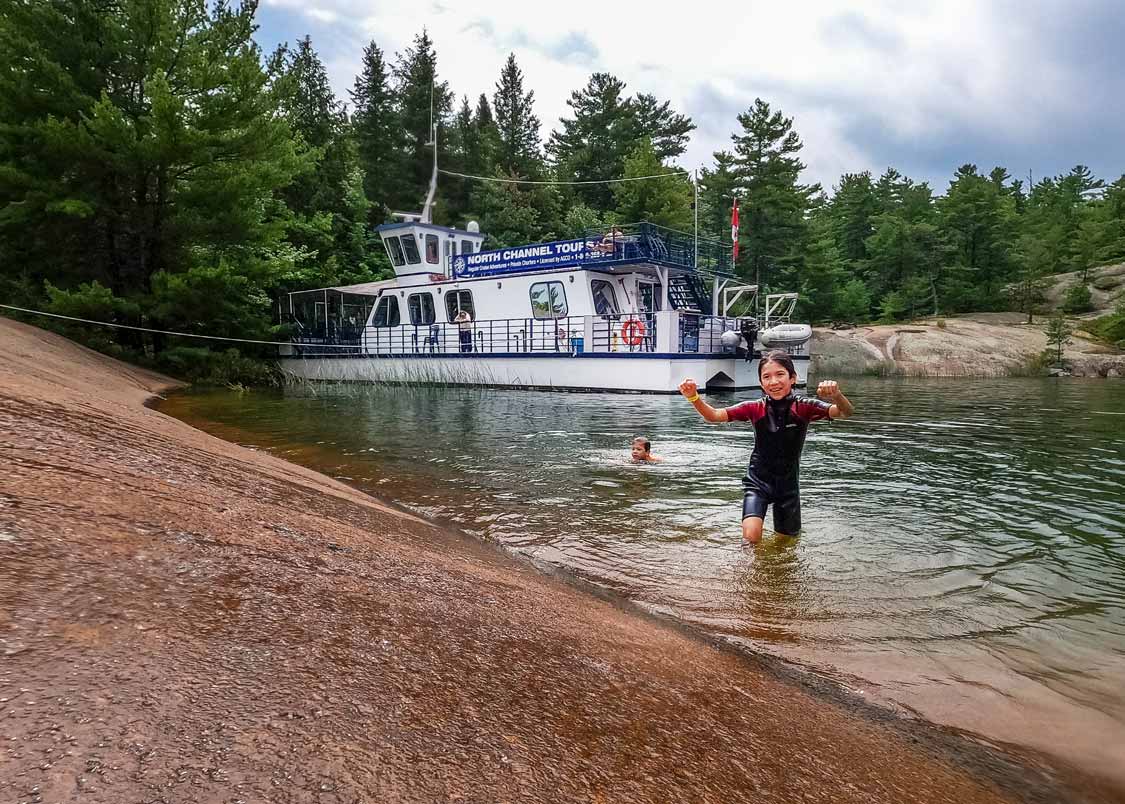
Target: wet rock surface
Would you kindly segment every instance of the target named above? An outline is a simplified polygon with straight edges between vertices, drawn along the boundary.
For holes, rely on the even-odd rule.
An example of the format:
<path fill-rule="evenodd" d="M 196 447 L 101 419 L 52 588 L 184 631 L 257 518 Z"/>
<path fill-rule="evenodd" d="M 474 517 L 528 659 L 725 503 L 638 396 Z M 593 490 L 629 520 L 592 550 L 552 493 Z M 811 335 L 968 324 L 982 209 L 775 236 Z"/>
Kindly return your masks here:
<path fill-rule="evenodd" d="M 407 515 L 314 472 L 209 437 L 141 405 L 168 380 L 127 367 L 31 328 L 0 320 L 0 460 L 0 802 L 716 801 L 951 802 L 1111 800 L 1112 793 L 1075 784 L 1051 769 L 912 724 L 895 723 L 799 681 L 548 577 L 488 546 Z"/>

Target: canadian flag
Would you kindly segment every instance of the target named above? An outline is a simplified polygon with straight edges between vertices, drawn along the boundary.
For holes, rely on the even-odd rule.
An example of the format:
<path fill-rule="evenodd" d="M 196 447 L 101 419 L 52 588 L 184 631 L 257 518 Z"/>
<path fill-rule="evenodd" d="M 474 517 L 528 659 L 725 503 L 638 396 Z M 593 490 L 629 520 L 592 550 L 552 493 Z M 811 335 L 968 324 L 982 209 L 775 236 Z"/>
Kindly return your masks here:
<path fill-rule="evenodd" d="M 731 222 L 731 233 L 733 248 L 733 259 L 737 261 L 739 250 L 739 225 L 738 200 L 735 196 L 733 203 Z"/>

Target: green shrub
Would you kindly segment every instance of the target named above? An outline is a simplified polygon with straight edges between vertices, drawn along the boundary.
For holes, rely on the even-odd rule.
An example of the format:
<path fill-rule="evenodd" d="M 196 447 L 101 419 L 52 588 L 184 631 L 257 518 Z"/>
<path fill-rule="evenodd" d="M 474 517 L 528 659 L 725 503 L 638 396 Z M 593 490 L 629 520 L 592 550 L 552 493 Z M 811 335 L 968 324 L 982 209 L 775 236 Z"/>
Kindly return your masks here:
<path fill-rule="evenodd" d="M 231 386 L 257 386 L 277 384 L 279 378 L 276 370 L 271 363 L 242 355 L 237 349 L 232 348 L 222 351 L 213 351 L 204 347 L 178 346 L 163 351 L 157 356 L 156 365 L 158 369 L 172 376 L 200 385 Z"/>
<path fill-rule="evenodd" d="M 1062 307 L 1063 311 L 1070 313 L 1077 313 L 1086 312 L 1092 309 L 1092 298 L 1090 289 L 1087 285 L 1079 283 L 1075 283 L 1068 288 L 1063 301 Z"/>
<path fill-rule="evenodd" d="M 1046 349 L 1039 353 L 1028 356 L 1022 363 L 1008 369 L 1008 376 L 1015 377 L 1034 377 L 1045 376 L 1049 367 L 1053 364 L 1055 357 L 1054 350 Z"/>
<path fill-rule="evenodd" d="M 1088 323 L 1086 329 L 1101 339 L 1115 344 L 1125 339 L 1125 310 L 1121 310 L 1120 305 L 1118 310 L 1113 313 L 1096 319 Z"/>
<path fill-rule="evenodd" d="M 947 323 L 945 319 L 937 319 L 936 325 L 938 328 L 943 330 L 946 329 Z"/>
<path fill-rule="evenodd" d="M 906 300 L 902 293 L 895 291 L 891 291 L 884 296 L 880 304 L 880 322 L 885 323 L 892 323 L 901 318 L 907 312 L 907 305 Z"/>
<path fill-rule="evenodd" d="M 871 296 L 863 281 L 859 279 L 852 279 L 844 287 L 836 297 L 835 317 L 840 320 L 855 323 L 867 321 L 870 315 Z"/>
<path fill-rule="evenodd" d="M 896 376 L 899 372 L 895 361 L 885 359 L 876 363 L 865 366 L 862 372 L 863 376 L 887 377 L 892 376 Z"/>
<path fill-rule="evenodd" d="M 84 283 L 72 290 L 61 289 L 46 281 L 45 288 L 48 298 L 46 310 L 55 314 L 99 322 L 122 324 L 136 324 L 140 311 L 136 304 L 116 297 L 111 290 L 96 281 Z M 96 350 L 117 357 L 141 357 L 139 336 L 120 336 L 133 331 L 69 321 L 61 319 L 41 319 L 45 327 Z M 125 347 L 122 343 L 135 343 L 133 350 Z"/>

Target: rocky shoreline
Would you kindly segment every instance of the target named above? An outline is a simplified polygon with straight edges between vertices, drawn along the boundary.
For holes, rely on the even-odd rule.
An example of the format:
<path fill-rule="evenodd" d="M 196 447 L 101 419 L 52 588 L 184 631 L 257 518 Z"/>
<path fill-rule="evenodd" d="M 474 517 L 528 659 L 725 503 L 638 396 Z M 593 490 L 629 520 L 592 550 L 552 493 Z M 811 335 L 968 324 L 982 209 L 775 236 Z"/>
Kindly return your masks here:
<path fill-rule="evenodd" d="M 1047 347 L 1044 317 L 1036 317 L 1033 324 L 1025 324 L 1026 316 L 1016 313 L 982 313 L 939 319 L 931 319 L 905 324 L 863 326 L 847 330 L 814 329 L 811 351 L 811 371 L 815 376 L 871 374 L 918 377 L 1006 377 L 1046 373 L 1035 361 Z M 1069 376 L 1113 378 L 1125 377 L 1125 354 L 1076 332 L 1063 354 Z"/>
<path fill-rule="evenodd" d="M 1047 315 L 1036 315 L 1031 324 L 1023 313 L 977 313 L 943 317 L 933 317 L 902 324 L 872 325 L 840 330 L 815 328 L 811 349 L 812 373 L 823 375 L 860 375 L 867 374 L 920 377 L 995 377 L 1041 375 L 1046 373 L 1039 358 L 1047 347 Z M 1087 277 L 1091 293 L 1092 312 L 1070 320 L 1076 326 L 1071 342 L 1062 352 L 1067 376 L 1113 378 L 1125 377 L 1125 352 L 1100 342 L 1080 328 L 1083 320 L 1110 313 L 1125 297 L 1125 263 L 1092 269 Z M 1068 288 L 1081 280 L 1077 273 L 1053 275 L 1044 293 L 1045 314 L 1060 310 Z"/>
<path fill-rule="evenodd" d="M 1075 802 L 1114 801 L 1119 792 L 1037 758 L 1011 755 L 920 723 L 885 714 L 769 665 L 726 651 L 611 600 L 597 598 L 486 545 L 403 512 L 323 475 L 211 437 L 144 405 L 172 381 L 123 364 L 32 327 L 0 319 L 0 556 L 0 800 L 120 802 L 592 801 Z"/>

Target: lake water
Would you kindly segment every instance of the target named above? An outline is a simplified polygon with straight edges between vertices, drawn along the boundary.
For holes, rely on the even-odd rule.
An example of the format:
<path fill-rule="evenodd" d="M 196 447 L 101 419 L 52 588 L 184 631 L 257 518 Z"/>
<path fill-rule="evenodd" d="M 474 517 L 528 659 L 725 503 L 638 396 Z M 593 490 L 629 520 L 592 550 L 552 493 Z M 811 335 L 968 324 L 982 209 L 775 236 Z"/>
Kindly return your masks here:
<path fill-rule="evenodd" d="M 183 394 L 170 399 L 161 409 L 219 435 L 315 468 L 542 562 L 557 565 L 657 612 L 680 618 L 703 631 L 813 669 L 877 701 L 986 737 L 1053 752 L 1085 770 L 1125 784 L 1125 382 L 1015 379 L 952 381 L 857 378 L 842 383 L 858 410 L 851 421 L 813 424 L 802 461 L 803 535 L 797 540 L 766 539 L 755 549 L 740 544 L 741 476 L 754 441 L 748 424 L 709 425 L 680 397 L 540 393 L 472 389 L 315 386 L 276 392 Z M 634 466 L 627 458 L 635 434 L 647 434 L 664 463 Z M 731 404 L 739 397 L 711 395 L 712 404 Z"/>

